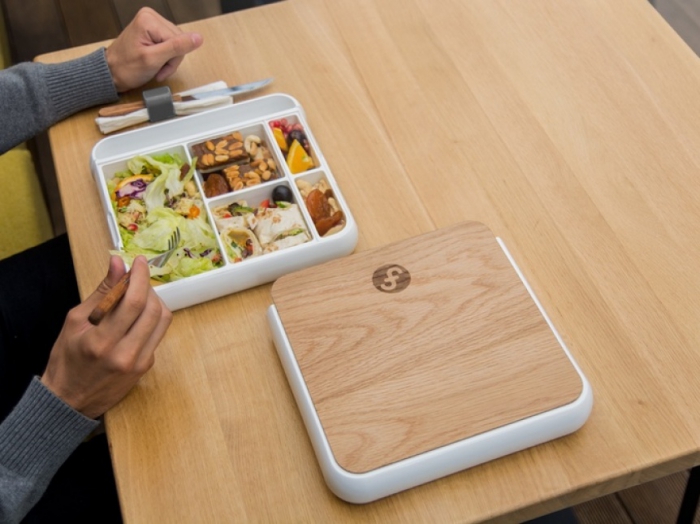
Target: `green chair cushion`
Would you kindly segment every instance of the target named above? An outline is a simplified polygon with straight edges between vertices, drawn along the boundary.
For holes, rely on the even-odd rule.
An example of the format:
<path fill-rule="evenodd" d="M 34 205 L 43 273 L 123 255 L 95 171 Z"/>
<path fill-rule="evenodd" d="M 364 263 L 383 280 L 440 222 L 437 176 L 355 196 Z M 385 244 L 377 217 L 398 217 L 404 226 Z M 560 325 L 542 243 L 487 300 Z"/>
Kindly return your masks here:
<path fill-rule="evenodd" d="M 39 244 L 53 237 L 51 221 L 42 193 L 41 187 L 35 171 L 30 153 L 25 149 L 14 149 L 0 156 L 0 222 L 2 226 L 0 230 L 0 259 L 22 251 Z"/>

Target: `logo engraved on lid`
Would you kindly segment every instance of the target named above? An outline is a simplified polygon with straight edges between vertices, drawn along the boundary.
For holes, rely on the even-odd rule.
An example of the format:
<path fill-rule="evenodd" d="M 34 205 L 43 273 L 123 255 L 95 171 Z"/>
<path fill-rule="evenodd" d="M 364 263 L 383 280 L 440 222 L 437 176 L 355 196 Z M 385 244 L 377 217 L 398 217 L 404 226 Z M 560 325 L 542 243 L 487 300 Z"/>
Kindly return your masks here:
<path fill-rule="evenodd" d="M 378 291 L 389 293 L 395 293 L 404 290 L 410 284 L 411 278 L 410 273 L 403 267 L 397 264 L 387 264 L 375 270 L 372 278 L 373 284 Z"/>

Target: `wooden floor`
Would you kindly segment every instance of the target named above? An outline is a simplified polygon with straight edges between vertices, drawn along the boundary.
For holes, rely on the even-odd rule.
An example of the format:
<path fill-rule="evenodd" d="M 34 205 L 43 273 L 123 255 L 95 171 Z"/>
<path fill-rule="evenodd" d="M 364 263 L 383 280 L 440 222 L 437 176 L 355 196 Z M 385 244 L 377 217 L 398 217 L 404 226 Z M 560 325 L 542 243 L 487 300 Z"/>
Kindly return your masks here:
<path fill-rule="evenodd" d="M 692 49 L 700 56 L 700 0 L 653 0 L 652 3 L 660 14 L 688 45 Z"/>
<path fill-rule="evenodd" d="M 274 0 L 0 0 L 8 27 L 13 61 L 31 60 L 36 55 L 60 49 L 115 37 L 133 16 L 140 6 L 150 6 L 174 22 L 183 23 L 235 10 L 253 7 Z M 580 524 L 670 524 L 675 522 L 687 477 L 687 471 L 576 506 L 574 510 Z M 650 0 L 657 10 L 695 52 L 700 56 L 700 0 Z M 64 227 L 57 188 L 51 178 L 53 169 L 44 136 L 36 143 L 38 167 L 42 172 L 56 233 L 64 232 Z M 696 515 L 695 524 L 700 524 L 700 515 Z"/>
<path fill-rule="evenodd" d="M 580 524 L 675 524 L 687 478 L 687 471 L 644 484 L 573 507 Z M 700 514 L 696 514 L 693 524 L 700 524 Z"/>

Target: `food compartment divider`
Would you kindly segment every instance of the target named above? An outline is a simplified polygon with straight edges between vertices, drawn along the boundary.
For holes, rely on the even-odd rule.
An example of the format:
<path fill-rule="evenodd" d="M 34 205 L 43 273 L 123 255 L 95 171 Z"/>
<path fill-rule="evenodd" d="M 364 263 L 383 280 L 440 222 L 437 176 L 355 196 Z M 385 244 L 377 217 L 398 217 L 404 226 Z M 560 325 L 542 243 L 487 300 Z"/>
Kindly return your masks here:
<path fill-rule="evenodd" d="M 216 215 L 215 210 L 220 208 L 227 207 L 235 203 L 245 204 L 246 206 L 254 209 L 258 208 L 266 200 L 271 201 L 271 195 L 275 187 L 283 185 L 289 187 L 289 180 L 282 179 L 273 184 L 257 185 L 235 193 L 230 193 L 217 198 L 216 202 L 211 202 L 210 209 L 214 218 L 215 228 L 221 244 L 224 245 L 224 253 L 228 256 L 228 250 L 222 235 L 228 228 L 223 228 L 219 227 Z M 263 257 L 267 257 L 282 252 L 286 253 L 292 250 L 297 250 L 306 245 L 317 241 L 317 236 L 314 235 L 314 229 L 310 217 L 306 214 L 298 201 L 290 202 L 297 205 L 300 212 L 302 220 L 302 224 L 308 233 L 309 239 L 301 244 L 282 248 L 278 251 L 260 253 L 258 256 L 248 258 L 235 262 L 231 261 L 229 262 L 236 265 L 244 263 L 250 263 Z"/>
<path fill-rule="evenodd" d="M 280 154 L 284 159 L 288 171 L 291 175 L 295 176 L 310 170 L 322 167 L 326 161 L 320 156 L 318 145 L 302 116 L 295 113 L 290 113 L 268 121 L 266 126 L 275 139 L 274 142 Z M 296 171 L 290 167 L 290 158 L 294 157 L 293 148 L 300 149 L 294 145 L 295 141 L 299 143 L 312 160 L 312 165 L 304 169 Z M 279 136 L 279 140 L 285 142 L 286 151 L 283 151 L 275 134 L 277 132 L 284 133 L 285 137 Z"/>
<path fill-rule="evenodd" d="M 149 150 L 134 154 L 128 153 L 119 158 L 112 159 L 109 163 L 99 164 L 95 170 L 95 177 L 98 184 L 98 188 L 103 205 L 114 248 L 119 251 L 123 248 L 123 244 L 119 230 L 119 226 L 117 217 L 112 206 L 111 196 L 108 187 L 108 181 L 112 179 L 116 173 L 124 171 L 128 169 L 127 165 L 128 161 L 136 156 L 141 155 L 177 154 L 190 165 L 192 164 L 191 159 L 185 147 L 180 144 L 168 147 Z M 197 186 L 198 189 L 201 193 L 201 187 Z"/>
<path fill-rule="evenodd" d="M 293 177 L 298 176 L 309 171 L 325 167 L 326 163 L 322 155 L 314 137 L 307 124 L 304 117 L 303 112 L 300 107 L 298 111 L 277 115 L 273 118 L 269 118 L 265 123 L 266 130 L 272 135 L 274 147 L 278 153 L 283 159 L 287 173 Z M 274 133 L 273 124 L 286 119 L 288 125 L 300 124 L 307 139 L 310 151 L 309 154 L 313 160 L 314 166 L 308 169 L 294 174 L 288 164 L 288 155 L 290 154 L 289 148 L 286 153 L 281 148 L 275 137 Z M 286 144 L 290 149 L 291 144 Z"/>
<path fill-rule="evenodd" d="M 251 166 L 256 175 L 261 175 L 260 162 L 256 155 L 260 148 L 267 153 L 266 157 L 261 151 L 259 155 L 269 169 L 270 178 L 266 180 L 258 176 L 259 183 L 263 185 L 285 177 L 285 173 L 281 165 L 279 154 L 270 142 L 270 136 L 266 133 L 262 121 L 251 125 L 230 129 L 225 133 L 190 142 L 187 148 L 193 158 L 197 156 L 197 176 L 202 183 L 203 189 L 210 176 L 215 174 L 219 175 L 228 188 L 225 192 L 210 196 L 203 192 L 203 196 L 207 200 L 249 187 L 245 166 Z M 231 134 L 240 133 L 243 148 L 246 152 L 243 157 L 229 161 L 216 162 L 216 146 L 228 138 L 225 142 L 232 143 Z M 198 149 L 205 144 L 215 147 L 213 152 L 204 147 L 205 154 L 211 155 L 205 162 L 210 162 L 214 161 L 214 165 L 202 165 L 198 155 Z M 244 187 L 234 187 L 227 172 L 235 166 L 239 166 L 242 174 L 238 177 L 233 177 Z M 249 144 L 245 143 L 253 137 L 257 137 L 261 140 L 254 146 L 256 152 L 252 154 L 247 152 Z M 269 167 L 271 158 L 273 165 Z"/>
<path fill-rule="evenodd" d="M 310 212 L 307 207 L 306 201 L 302 196 L 298 183 L 301 181 L 313 186 L 323 180 L 329 185 L 333 193 L 333 197 L 342 211 L 344 223 L 343 230 L 347 224 L 347 206 L 332 176 L 328 176 L 325 169 L 318 169 L 294 176 L 293 188 L 301 201 L 303 202 L 305 210 L 313 227 L 315 235 L 322 240 L 324 240 L 341 232 L 342 229 L 324 237 L 319 234 L 316 226 L 311 219 Z"/>

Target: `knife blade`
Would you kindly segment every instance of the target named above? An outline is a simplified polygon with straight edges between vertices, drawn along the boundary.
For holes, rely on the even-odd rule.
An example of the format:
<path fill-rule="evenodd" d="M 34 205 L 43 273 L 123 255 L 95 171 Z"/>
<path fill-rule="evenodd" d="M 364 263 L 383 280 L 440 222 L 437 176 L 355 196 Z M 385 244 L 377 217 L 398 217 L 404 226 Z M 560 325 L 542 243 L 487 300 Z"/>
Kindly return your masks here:
<path fill-rule="evenodd" d="M 267 79 L 211 91 L 205 91 L 184 96 L 176 95 L 172 96 L 173 102 L 183 102 L 204 99 L 217 96 L 231 96 L 235 94 L 250 92 L 261 88 L 272 82 L 272 77 Z M 145 106 L 143 101 L 118 104 L 101 108 L 98 112 L 99 117 L 108 117 L 121 116 L 144 108 Z"/>

